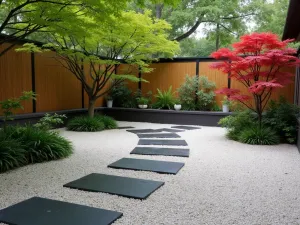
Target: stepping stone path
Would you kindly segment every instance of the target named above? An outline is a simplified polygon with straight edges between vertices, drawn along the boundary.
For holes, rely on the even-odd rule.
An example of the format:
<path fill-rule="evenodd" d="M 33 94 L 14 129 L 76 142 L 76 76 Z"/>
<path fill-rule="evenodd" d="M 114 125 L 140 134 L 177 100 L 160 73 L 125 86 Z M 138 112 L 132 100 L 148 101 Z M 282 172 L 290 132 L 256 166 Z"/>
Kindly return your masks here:
<path fill-rule="evenodd" d="M 178 129 L 164 128 L 160 129 L 156 129 L 156 132 L 167 132 L 174 133 L 183 132 L 186 130 Z"/>
<path fill-rule="evenodd" d="M 138 134 L 136 135 L 140 138 L 180 138 L 180 136 L 178 134 L 174 133 L 152 133 L 148 134 Z"/>
<path fill-rule="evenodd" d="M 138 145 L 154 145 L 171 146 L 187 146 L 187 144 L 185 140 L 166 140 L 150 139 L 140 139 L 138 143 Z"/>
<path fill-rule="evenodd" d="M 130 158 L 123 158 L 109 165 L 108 166 L 108 167 L 118 169 L 127 169 L 136 170 L 149 171 L 168 174 L 177 174 L 180 169 L 184 166 L 184 163 L 176 162 L 161 161 L 153 160 L 136 159 Z"/>
<path fill-rule="evenodd" d="M 123 213 L 97 208 L 96 208 L 43 198 L 35 197 L 1 210 L 0 211 L 0 222 L 6 223 L 12 225 L 79 225 L 110 225 L 124 214 Z M 88 191 L 109 193 L 132 198 L 145 199 L 156 190 L 165 184 L 164 182 L 108 175 L 93 173 L 64 185 L 65 187 Z M 167 146 L 187 146 L 187 143 L 176 133 L 188 130 L 200 129 L 200 127 L 188 126 L 174 126 L 170 128 L 154 129 L 134 129 L 126 131 L 136 134 L 140 139 L 138 145 L 163 145 L 166 147 L 145 147 L 137 146 L 130 154 L 172 156 L 189 157 L 189 148 L 176 148 Z M 116 169 L 125 169 L 147 171 L 162 173 L 177 174 L 184 165 L 184 163 L 165 161 L 151 160 L 128 158 L 123 158 L 107 166 Z M 134 127 L 120 127 L 117 129 L 130 129 Z"/>
<path fill-rule="evenodd" d="M 138 133 L 153 133 L 157 130 L 151 129 L 141 129 L 137 130 L 126 130 L 129 132 L 137 134 Z"/>
<path fill-rule="evenodd" d="M 75 189 L 93 192 L 100 192 L 114 194 L 122 196 L 131 198 L 144 199 L 148 197 L 153 192 L 164 184 L 164 182 L 158 181 L 145 180 L 133 178 L 124 177 L 93 173 L 64 185 L 64 187 L 67 187 Z"/>
<path fill-rule="evenodd" d="M 130 154 L 145 155 L 155 155 L 170 156 L 185 157 L 189 157 L 189 149 L 183 148 L 166 148 L 148 147 L 137 147 L 133 149 Z"/>
<path fill-rule="evenodd" d="M 119 127 L 116 129 L 130 129 L 135 127 L 129 126 L 125 126 L 123 127 Z"/>
<path fill-rule="evenodd" d="M 6 223 L 12 225 L 88 225 L 106 225 L 111 224 L 123 215 L 122 213 L 118 212 L 101 209 L 80 205 L 36 197 L 32 198 L 24 201 L 9 207 L 5 209 L 0 210 L 0 222 Z"/>
<path fill-rule="evenodd" d="M 186 126 L 173 126 L 170 128 L 175 128 L 187 130 L 191 130 L 200 129 L 200 127 Z"/>

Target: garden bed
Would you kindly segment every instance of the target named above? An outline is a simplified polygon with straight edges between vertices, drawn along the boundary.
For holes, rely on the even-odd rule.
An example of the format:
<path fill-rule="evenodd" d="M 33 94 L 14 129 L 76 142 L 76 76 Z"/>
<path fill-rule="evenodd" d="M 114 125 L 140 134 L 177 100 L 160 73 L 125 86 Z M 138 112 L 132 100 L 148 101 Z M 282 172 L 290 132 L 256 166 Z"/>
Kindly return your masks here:
<path fill-rule="evenodd" d="M 209 126 L 218 126 L 218 121 L 222 118 L 227 116 L 232 113 L 215 112 L 207 111 L 179 111 L 169 110 L 147 109 L 120 108 L 115 107 L 113 108 L 100 107 L 95 110 L 99 113 L 107 115 L 112 117 L 120 121 L 145 122 L 172 124 L 196 125 Z M 22 124 L 30 122 L 33 123 L 39 120 L 46 112 L 41 113 L 36 113 L 17 115 L 15 116 L 15 120 L 10 123 L 20 123 Z M 75 109 L 71 110 L 66 110 L 51 112 L 50 113 L 66 114 L 68 118 L 82 114 L 86 113 L 88 111 L 85 109 Z"/>
<path fill-rule="evenodd" d="M 218 126 L 218 121 L 223 118 L 231 114 L 231 113 L 216 112 L 204 111 L 179 111 L 169 110 L 147 109 L 143 109 L 121 108 L 105 108 L 101 110 L 105 113 L 105 114 L 114 118 L 120 121 L 145 122 L 172 124 L 198 125 L 207 126 Z"/>

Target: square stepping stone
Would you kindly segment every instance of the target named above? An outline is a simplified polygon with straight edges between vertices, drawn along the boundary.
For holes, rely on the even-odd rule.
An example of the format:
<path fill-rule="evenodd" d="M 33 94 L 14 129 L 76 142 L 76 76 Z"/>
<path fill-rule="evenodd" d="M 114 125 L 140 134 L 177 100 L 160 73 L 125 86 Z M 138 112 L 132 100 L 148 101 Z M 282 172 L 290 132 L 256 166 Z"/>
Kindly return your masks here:
<path fill-rule="evenodd" d="M 128 132 L 135 133 L 153 133 L 157 131 L 153 129 L 136 129 L 134 130 L 127 130 Z"/>
<path fill-rule="evenodd" d="M 173 126 L 170 128 L 175 128 L 187 130 L 201 129 L 201 127 L 187 126 Z"/>
<path fill-rule="evenodd" d="M 178 134 L 174 133 L 152 133 L 148 134 L 138 134 L 136 135 L 140 138 L 180 138 L 180 136 Z"/>
<path fill-rule="evenodd" d="M 87 191 L 96 192 L 100 192 L 118 195 L 131 198 L 141 199 L 145 199 L 152 193 L 164 184 L 164 182 L 148 180 L 139 179 L 126 177 L 116 176 L 101 174 L 93 173 L 64 185 L 64 187 L 67 187 L 80 190 Z"/>
<path fill-rule="evenodd" d="M 122 126 L 124 127 L 119 127 L 116 129 L 130 129 L 135 127 L 129 126 Z"/>
<path fill-rule="evenodd" d="M 189 157 L 189 149 L 173 148 L 164 148 L 146 147 L 137 147 L 129 154 L 146 155 L 155 155 L 170 156 L 185 157 Z"/>
<path fill-rule="evenodd" d="M 187 144 L 185 140 L 165 140 L 149 139 L 140 139 L 138 143 L 138 145 L 158 145 L 175 146 L 187 146 Z"/>
<path fill-rule="evenodd" d="M 138 170 L 156 172 L 160 173 L 173 174 L 177 174 L 179 171 L 184 165 L 184 163 L 176 162 L 163 161 L 151 160 L 140 159 L 128 158 L 123 158 L 109 165 L 108 166 L 108 167 L 118 169 L 125 169 Z"/>
<path fill-rule="evenodd" d="M 107 225 L 111 224 L 123 215 L 122 213 L 114 211 L 107 210 L 96 208 L 75 204 L 59 201 L 36 197 L 32 198 L 16 204 L 4 209 L 0 210 L 0 222 L 6 223 L 12 225 Z"/>
<path fill-rule="evenodd" d="M 157 129 L 156 132 L 169 132 L 174 133 L 183 132 L 186 130 L 178 129 L 167 128 L 163 128 L 161 129 Z"/>

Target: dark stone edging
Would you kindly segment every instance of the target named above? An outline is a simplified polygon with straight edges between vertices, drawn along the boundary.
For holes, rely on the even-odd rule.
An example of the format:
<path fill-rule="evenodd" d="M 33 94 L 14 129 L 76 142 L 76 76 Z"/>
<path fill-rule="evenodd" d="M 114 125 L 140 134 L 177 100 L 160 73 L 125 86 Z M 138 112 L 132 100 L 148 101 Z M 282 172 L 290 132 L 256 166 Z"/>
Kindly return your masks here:
<path fill-rule="evenodd" d="M 111 116 L 118 120 L 122 121 L 143 122 L 148 122 L 168 124 L 196 125 L 209 126 L 218 126 L 218 121 L 222 118 L 232 114 L 230 113 L 216 112 L 198 111 L 182 111 L 168 110 L 146 109 L 138 109 L 116 108 L 105 108 L 104 113 L 109 116 Z"/>
<path fill-rule="evenodd" d="M 232 114 L 230 113 L 217 112 L 199 111 L 181 111 L 169 110 L 147 109 L 120 108 L 116 107 L 112 108 L 100 107 L 96 108 L 96 112 L 110 116 L 114 117 L 117 120 L 121 121 L 144 122 L 160 123 L 171 124 L 194 125 L 211 126 L 218 126 L 218 120 Z M 46 112 L 40 112 L 38 113 L 22 114 L 14 116 L 15 120 L 8 123 L 16 124 L 14 123 L 20 123 L 20 124 L 29 122 L 33 123 L 37 121 L 44 116 Z M 47 112 L 50 113 L 65 114 L 71 118 L 82 114 L 87 113 L 87 109 L 73 109 L 71 110 L 66 110 Z"/>

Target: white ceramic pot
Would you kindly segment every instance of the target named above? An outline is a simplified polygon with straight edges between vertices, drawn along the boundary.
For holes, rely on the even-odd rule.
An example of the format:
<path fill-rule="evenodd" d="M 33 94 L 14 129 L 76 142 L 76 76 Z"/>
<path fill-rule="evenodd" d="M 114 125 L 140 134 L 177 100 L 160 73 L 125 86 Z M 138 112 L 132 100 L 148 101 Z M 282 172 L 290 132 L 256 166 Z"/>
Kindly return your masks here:
<path fill-rule="evenodd" d="M 112 108 L 113 104 L 113 100 L 107 100 L 107 106 L 108 108 Z"/>
<path fill-rule="evenodd" d="M 148 105 L 139 105 L 137 106 L 141 109 L 147 109 Z"/>
<path fill-rule="evenodd" d="M 174 107 L 175 110 L 178 111 L 181 109 L 181 104 L 175 104 Z"/>
<path fill-rule="evenodd" d="M 222 105 L 222 111 L 228 113 L 229 111 L 229 105 Z"/>

